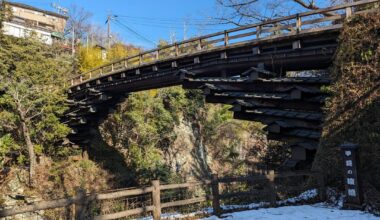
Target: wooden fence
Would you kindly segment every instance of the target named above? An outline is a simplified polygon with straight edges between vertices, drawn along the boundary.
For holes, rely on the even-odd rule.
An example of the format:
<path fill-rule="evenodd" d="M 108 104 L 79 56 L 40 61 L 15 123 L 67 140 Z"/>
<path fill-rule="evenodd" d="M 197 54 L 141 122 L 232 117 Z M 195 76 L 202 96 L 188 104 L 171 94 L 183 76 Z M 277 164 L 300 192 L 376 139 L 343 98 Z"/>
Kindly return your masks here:
<path fill-rule="evenodd" d="M 74 77 L 70 79 L 69 85 L 74 86 L 98 78 L 125 70 L 137 68 L 143 65 L 148 65 L 163 61 L 174 60 L 193 54 L 197 56 L 202 53 L 208 53 L 210 49 L 216 50 L 226 51 L 232 46 L 244 45 L 247 43 L 260 41 L 270 39 L 280 38 L 288 36 L 305 34 L 313 32 L 317 32 L 341 28 L 343 20 L 355 14 L 359 14 L 378 10 L 375 8 L 371 8 L 371 4 L 380 2 L 379 0 L 364 0 L 351 3 L 311 11 L 292 15 L 266 21 L 214 33 L 171 44 L 166 46 L 143 52 L 139 54 L 118 60 L 112 63 L 106 64 Z"/>
<path fill-rule="evenodd" d="M 323 179 L 319 174 L 306 171 L 276 173 L 272 170 L 267 173 L 248 176 L 232 176 L 219 178 L 216 174 L 212 175 L 212 179 L 199 182 L 191 182 L 178 184 L 160 185 L 159 180 L 153 180 L 151 186 L 141 188 L 121 190 L 103 193 L 94 193 L 86 194 L 82 189 L 78 190 L 76 196 L 68 198 L 49 201 L 43 201 L 28 205 L 7 209 L 0 210 L 0 217 L 13 216 L 18 214 L 34 212 L 45 210 L 74 206 L 73 210 L 74 214 L 69 218 L 78 219 L 92 219 L 96 220 L 117 219 L 130 216 L 134 216 L 143 214 L 152 213 L 154 220 L 160 219 L 162 209 L 173 207 L 187 206 L 193 204 L 211 201 L 213 209 L 213 214 L 220 216 L 223 211 L 220 204 L 225 199 L 264 192 L 270 202 L 270 206 L 276 206 L 277 193 L 275 180 L 280 180 L 286 178 L 293 178 L 303 176 L 309 177 L 314 176 L 318 180 L 319 198 L 322 202 L 325 198 L 325 191 Z M 109 200 L 141 195 L 149 195 L 150 204 L 143 206 L 108 214 L 104 214 L 93 216 L 88 212 L 88 207 L 90 203 L 99 203 L 104 200 Z M 207 193 L 204 195 L 173 201 L 163 201 L 161 197 L 167 191 L 172 190 L 193 188 L 195 187 L 202 187 Z M 255 183 L 263 180 L 267 189 L 244 191 L 229 193 L 221 193 L 219 190 L 223 188 L 223 184 L 238 183 L 246 182 L 247 183 Z M 297 190 L 300 192 L 305 189 L 299 189 Z"/>

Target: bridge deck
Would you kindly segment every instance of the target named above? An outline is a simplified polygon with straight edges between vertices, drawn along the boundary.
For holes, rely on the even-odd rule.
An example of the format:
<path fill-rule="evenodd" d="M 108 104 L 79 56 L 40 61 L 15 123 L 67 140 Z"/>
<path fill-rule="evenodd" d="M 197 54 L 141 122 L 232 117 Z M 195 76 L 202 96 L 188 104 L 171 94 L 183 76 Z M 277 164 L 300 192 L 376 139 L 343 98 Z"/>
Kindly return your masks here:
<path fill-rule="evenodd" d="M 243 49 L 249 47 L 248 53 L 259 53 L 274 49 L 268 46 L 263 45 L 270 45 L 275 41 L 279 42 L 285 41 L 290 37 L 296 37 L 304 42 L 295 41 L 290 49 L 299 47 L 301 43 L 317 45 L 318 42 L 307 41 L 307 35 L 314 34 L 321 36 L 327 31 L 332 30 L 339 30 L 342 26 L 342 20 L 355 14 L 364 13 L 375 9 L 367 9 L 369 4 L 380 2 L 377 0 L 365 0 L 352 3 L 298 14 L 271 20 L 260 23 L 223 31 L 191 39 L 141 53 L 135 56 L 125 58 L 115 62 L 101 66 L 81 75 L 72 78 L 70 82 L 71 86 L 76 86 L 122 72 L 129 72 L 129 70 L 134 70 L 131 76 L 141 74 L 142 69 L 148 68 L 156 70 L 170 62 L 169 65 L 177 67 L 181 60 L 186 60 L 186 58 L 193 58 L 191 62 L 198 62 L 200 57 L 206 57 L 203 59 L 216 59 L 211 54 L 217 53 L 216 58 L 228 58 L 228 53 L 244 55 L 248 51 Z M 364 5 L 366 10 L 362 10 L 357 8 L 353 12 L 353 7 L 358 7 Z M 334 13 L 334 16 L 325 16 L 326 13 Z M 276 48 L 281 48 L 278 44 Z M 239 51 L 240 47 L 244 51 Z M 288 48 L 288 45 L 283 46 Z"/>
<path fill-rule="evenodd" d="M 64 120 L 73 130 L 69 138 L 76 143 L 87 143 L 91 136 L 91 129 L 97 126 L 112 110 L 119 103 L 126 99 L 129 93 L 155 88 L 180 85 L 187 89 L 203 89 L 206 102 L 229 104 L 233 106 L 234 118 L 261 122 L 265 124 L 269 139 L 287 142 L 293 148 L 308 150 L 316 150 L 321 133 L 323 118 L 322 106 L 327 95 L 322 88 L 330 83 L 328 76 L 300 77 L 288 77 L 286 72 L 328 68 L 332 64 L 343 19 L 353 15 L 378 10 L 369 6 L 379 0 L 366 0 L 343 5 L 294 15 L 244 27 L 229 30 L 192 39 L 150 51 L 105 65 L 70 79 L 69 100 L 70 109 L 66 114 Z M 323 16 L 327 12 L 336 14 L 332 16 Z"/>

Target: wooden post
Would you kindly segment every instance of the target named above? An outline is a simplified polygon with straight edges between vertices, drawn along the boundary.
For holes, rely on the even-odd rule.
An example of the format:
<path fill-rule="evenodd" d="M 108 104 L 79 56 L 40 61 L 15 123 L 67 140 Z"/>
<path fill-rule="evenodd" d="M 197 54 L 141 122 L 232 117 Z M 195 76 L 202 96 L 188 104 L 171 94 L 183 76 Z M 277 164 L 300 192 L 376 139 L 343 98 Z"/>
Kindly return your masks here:
<path fill-rule="evenodd" d="M 320 201 L 322 201 L 322 202 L 326 200 L 326 191 L 324 177 L 323 173 L 318 172 L 316 178 L 317 176 L 318 188 L 319 186 L 318 192 Z"/>
<path fill-rule="evenodd" d="M 346 10 L 346 18 L 348 18 L 352 16 L 352 7 L 346 7 L 345 12 Z"/>
<path fill-rule="evenodd" d="M 276 197 L 277 195 L 274 182 L 275 178 L 275 175 L 274 170 L 270 170 L 268 175 L 269 185 L 268 183 L 269 189 L 270 205 L 273 207 L 277 206 L 276 205 Z"/>
<path fill-rule="evenodd" d="M 179 54 L 179 46 L 176 42 L 175 44 L 175 56 L 178 56 Z"/>
<path fill-rule="evenodd" d="M 202 41 L 201 37 L 198 41 L 197 48 L 198 50 L 202 50 Z"/>
<path fill-rule="evenodd" d="M 228 46 L 229 42 L 229 36 L 227 31 L 225 29 L 224 34 L 224 46 Z"/>
<path fill-rule="evenodd" d="M 161 212 L 160 195 L 160 184 L 159 180 L 153 180 L 152 183 L 153 188 L 152 195 L 152 202 L 154 207 L 153 210 L 153 219 L 156 220 L 160 220 L 161 218 Z"/>
<path fill-rule="evenodd" d="M 75 205 L 75 218 L 76 220 L 80 220 L 85 219 L 85 195 L 85 190 L 81 188 L 78 188 L 76 191 L 77 202 L 76 200 Z"/>
<path fill-rule="evenodd" d="M 157 61 L 159 58 L 159 48 L 156 52 L 155 57 Z"/>
<path fill-rule="evenodd" d="M 299 17 L 299 14 L 297 14 L 296 23 L 296 29 L 298 34 L 301 30 L 302 22 L 300 15 Z"/>
<path fill-rule="evenodd" d="M 143 61 L 143 55 L 141 53 L 139 56 L 139 65 L 141 65 Z"/>
<path fill-rule="evenodd" d="M 259 39 L 261 34 L 262 28 L 262 26 L 257 26 L 256 29 L 256 38 Z"/>
<path fill-rule="evenodd" d="M 221 214 L 220 202 L 219 197 L 219 188 L 218 175 L 216 174 L 212 174 L 212 180 L 211 184 L 212 190 L 212 198 L 213 214 L 217 216 L 220 216 Z"/>
<path fill-rule="evenodd" d="M 127 58 L 124 62 L 124 67 L 127 68 L 128 66 L 128 62 Z"/>

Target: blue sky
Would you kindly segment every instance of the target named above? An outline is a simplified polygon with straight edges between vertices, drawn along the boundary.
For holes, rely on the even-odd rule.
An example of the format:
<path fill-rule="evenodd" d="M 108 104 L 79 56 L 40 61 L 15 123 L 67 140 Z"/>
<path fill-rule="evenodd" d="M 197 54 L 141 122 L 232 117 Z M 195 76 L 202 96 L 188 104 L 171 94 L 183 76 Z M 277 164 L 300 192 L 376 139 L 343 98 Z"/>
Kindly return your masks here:
<path fill-rule="evenodd" d="M 64 7 L 69 8 L 73 5 L 79 6 L 92 13 L 91 22 L 106 29 L 105 22 L 108 14 L 119 15 L 111 24 L 111 30 L 118 34 L 119 38 L 126 43 L 131 43 L 142 47 L 146 49 L 154 48 L 158 41 L 162 39 L 169 41 L 174 40 L 180 41 L 187 37 L 187 38 L 219 31 L 234 27 L 231 25 L 215 25 L 215 20 L 210 19 L 217 16 L 217 8 L 215 0 L 12 0 L 48 10 L 54 11 L 55 9 L 51 7 L 52 2 Z M 294 13 L 294 10 L 299 11 L 306 11 L 298 6 L 286 4 L 291 1 L 278 0 L 276 1 L 268 0 L 268 3 L 277 2 L 281 3 L 280 9 L 284 15 Z M 329 0 L 316 0 L 317 5 L 324 7 L 328 4 Z M 263 7 L 260 11 L 267 11 Z"/>
<path fill-rule="evenodd" d="M 186 35 L 188 38 L 196 35 L 219 31 L 229 27 L 225 25 L 209 25 L 211 17 L 216 14 L 216 6 L 214 0 L 107 0 L 14 0 L 15 2 L 19 2 L 52 11 L 54 10 L 50 4 L 54 2 L 64 7 L 70 8 L 72 4 L 82 7 L 93 14 L 92 21 L 100 26 L 106 27 L 105 23 L 107 14 L 111 13 L 119 16 L 116 21 L 111 23 L 111 27 L 112 31 L 118 33 L 121 39 L 125 42 L 136 44 L 145 48 L 151 48 L 155 46 L 151 41 L 156 42 L 160 39 L 170 40 L 170 38 L 174 38 L 178 41 L 184 39 L 184 29 L 187 28 Z M 145 38 L 140 37 L 128 30 L 125 26 L 130 27 Z M 187 25 L 183 25 L 185 21 Z"/>

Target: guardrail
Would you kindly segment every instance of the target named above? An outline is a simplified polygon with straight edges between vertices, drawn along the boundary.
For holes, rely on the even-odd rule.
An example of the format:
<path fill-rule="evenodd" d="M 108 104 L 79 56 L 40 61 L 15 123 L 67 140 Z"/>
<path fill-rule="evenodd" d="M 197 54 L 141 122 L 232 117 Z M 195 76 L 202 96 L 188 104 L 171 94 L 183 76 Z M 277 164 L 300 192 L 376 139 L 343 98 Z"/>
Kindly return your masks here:
<path fill-rule="evenodd" d="M 90 80 L 114 73 L 121 70 L 125 70 L 135 68 L 147 64 L 152 64 L 159 61 L 170 60 L 192 54 L 197 54 L 208 51 L 211 48 L 227 49 L 231 46 L 249 42 L 255 42 L 268 39 L 273 39 L 288 36 L 341 28 L 343 20 L 355 14 L 365 13 L 374 10 L 367 8 L 371 4 L 380 2 L 379 0 L 363 0 L 357 2 L 296 14 L 259 23 L 231 29 L 210 34 L 194 38 L 147 51 L 141 53 L 137 55 L 124 58 L 108 64 L 98 67 L 80 75 L 71 78 L 69 85 L 74 86 Z M 325 14 L 333 14 L 328 16 Z"/>
<path fill-rule="evenodd" d="M 48 201 L 37 202 L 33 204 L 0 210 L 0 218 L 25 213 L 35 212 L 45 210 L 74 206 L 73 210 L 74 214 L 72 215 L 74 219 L 92 219 L 97 220 L 114 219 L 147 213 L 152 213 L 154 220 L 160 219 L 161 215 L 161 210 L 173 207 L 187 206 L 191 204 L 195 204 L 210 201 L 212 201 L 213 213 L 219 216 L 222 212 L 220 204 L 221 201 L 229 198 L 238 197 L 248 194 L 252 194 L 254 191 L 231 193 L 225 193 L 220 191 L 224 184 L 239 182 L 256 183 L 264 180 L 266 189 L 254 193 L 264 193 L 269 196 L 270 205 L 275 206 L 277 193 L 275 185 L 275 179 L 284 178 L 293 178 L 303 176 L 310 176 L 315 175 L 319 181 L 321 176 L 309 171 L 291 172 L 276 173 L 273 171 L 268 171 L 268 173 L 257 174 L 249 176 L 229 177 L 224 177 L 220 178 L 216 175 L 212 175 L 212 179 L 199 182 L 192 182 L 176 184 L 163 185 L 157 180 L 152 181 L 152 185 L 141 188 L 131 189 L 124 189 L 110 192 L 100 193 L 86 193 L 81 189 L 77 190 L 76 196 L 68 198 Z M 89 204 L 94 204 L 99 205 L 95 209 L 101 209 L 101 205 L 99 206 L 102 201 L 113 200 L 142 195 L 148 196 L 139 198 L 143 200 L 138 207 L 129 208 L 112 213 L 101 214 L 93 217 L 93 213 L 89 213 Z M 178 192 L 170 192 L 170 190 L 188 189 L 193 189 L 196 187 L 202 187 L 208 193 L 189 198 L 170 200 L 165 199 L 165 196 L 168 192 L 176 196 Z M 318 182 L 319 188 L 320 199 L 324 200 L 323 196 L 325 191 L 323 179 Z M 301 191 L 304 189 L 298 189 Z"/>

